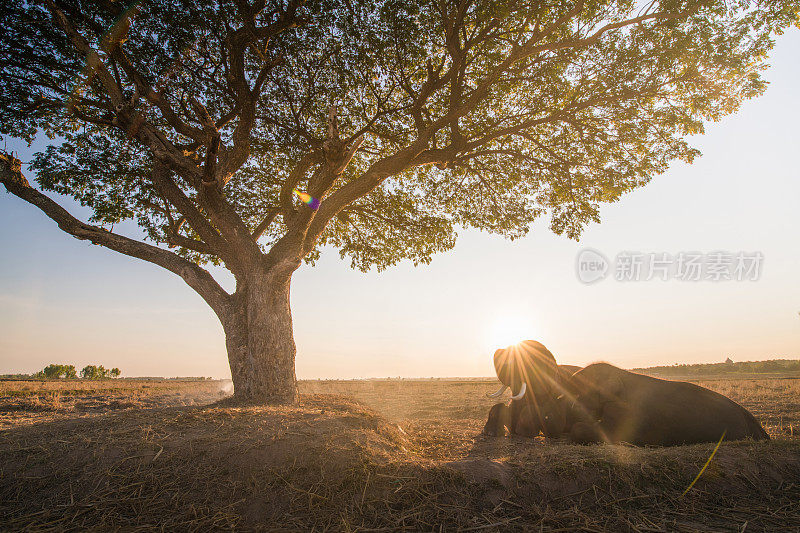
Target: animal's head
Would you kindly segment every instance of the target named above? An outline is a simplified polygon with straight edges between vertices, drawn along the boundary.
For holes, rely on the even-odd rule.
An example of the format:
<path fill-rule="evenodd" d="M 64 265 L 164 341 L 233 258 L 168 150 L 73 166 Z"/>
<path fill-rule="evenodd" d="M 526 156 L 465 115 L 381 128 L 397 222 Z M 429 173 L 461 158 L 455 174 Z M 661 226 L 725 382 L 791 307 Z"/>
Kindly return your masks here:
<path fill-rule="evenodd" d="M 554 397 L 558 372 L 558 366 L 552 353 L 543 345 L 536 341 L 529 340 L 498 350 L 494 353 L 494 364 L 498 378 L 504 386 L 496 395 L 501 395 L 505 388 L 511 388 L 513 394 L 512 399 L 521 399 L 527 394 L 534 394 L 538 397 Z"/>

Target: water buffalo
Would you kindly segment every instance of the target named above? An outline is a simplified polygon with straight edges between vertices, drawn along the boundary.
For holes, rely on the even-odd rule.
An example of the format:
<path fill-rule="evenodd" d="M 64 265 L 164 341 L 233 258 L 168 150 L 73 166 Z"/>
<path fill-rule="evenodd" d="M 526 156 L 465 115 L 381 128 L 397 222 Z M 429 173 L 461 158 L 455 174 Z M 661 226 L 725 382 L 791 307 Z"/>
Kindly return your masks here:
<path fill-rule="evenodd" d="M 504 386 L 497 395 L 510 386 L 513 394 L 511 405 L 499 404 L 492 407 L 483 433 L 489 435 L 503 434 L 506 426 L 514 435 L 535 436 L 541 431 L 547 437 L 565 436 L 575 443 L 606 442 L 664 446 L 717 441 L 724 435 L 725 441 L 747 438 L 762 440 L 770 438 L 751 413 L 725 396 L 690 383 L 663 380 L 626 371 L 605 363 L 596 363 L 574 371 L 558 366 L 550 351 L 536 341 L 526 341 L 516 346 L 495 352 L 494 361 L 498 377 Z"/>

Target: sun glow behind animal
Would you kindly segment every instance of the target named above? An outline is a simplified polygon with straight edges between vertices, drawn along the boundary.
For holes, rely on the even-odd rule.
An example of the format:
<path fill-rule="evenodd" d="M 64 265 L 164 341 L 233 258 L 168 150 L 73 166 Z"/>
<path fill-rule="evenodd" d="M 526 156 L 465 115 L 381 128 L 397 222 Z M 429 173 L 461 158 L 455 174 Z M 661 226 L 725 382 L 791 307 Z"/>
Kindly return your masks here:
<path fill-rule="evenodd" d="M 503 348 L 520 342 L 527 339 L 536 339 L 538 333 L 531 320 L 520 316 L 500 316 L 493 321 L 487 331 L 486 337 L 487 349 L 493 351 L 499 348 Z"/>

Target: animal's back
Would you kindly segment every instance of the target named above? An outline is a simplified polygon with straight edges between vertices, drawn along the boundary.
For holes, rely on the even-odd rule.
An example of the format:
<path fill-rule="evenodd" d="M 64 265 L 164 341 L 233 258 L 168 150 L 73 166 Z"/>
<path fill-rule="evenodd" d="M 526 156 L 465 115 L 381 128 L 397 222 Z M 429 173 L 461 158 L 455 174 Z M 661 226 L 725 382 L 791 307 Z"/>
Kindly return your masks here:
<path fill-rule="evenodd" d="M 756 440 L 769 439 L 767 434 L 752 414 L 740 405 L 723 395 L 692 383 L 666 380 L 627 371 L 601 362 L 595 369 L 591 364 L 575 376 L 584 375 L 584 379 L 594 377 L 609 383 L 619 401 L 619 405 L 610 405 L 606 409 L 612 408 L 615 418 L 612 422 L 617 431 L 617 439 L 641 445 L 673 445 L 717 441 L 724 433 L 726 441 L 750 437 Z"/>

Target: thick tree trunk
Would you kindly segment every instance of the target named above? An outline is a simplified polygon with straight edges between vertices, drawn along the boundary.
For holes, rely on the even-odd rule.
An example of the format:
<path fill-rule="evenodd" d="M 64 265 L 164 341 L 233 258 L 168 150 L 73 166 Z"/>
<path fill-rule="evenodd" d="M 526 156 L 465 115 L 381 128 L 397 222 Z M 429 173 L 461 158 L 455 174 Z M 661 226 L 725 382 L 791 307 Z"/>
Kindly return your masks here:
<path fill-rule="evenodd" d="M 290 287 L 291 275 L 268 273 L 253 276 L 236 290 L 230 315 L 223 321 L 226 338 L 226 343 L 234 388 L 234 398 L 244 403 L 288 404 L 296 403 L 298 399 L 295 371 L 295 347 L 290 307 Z"/>

